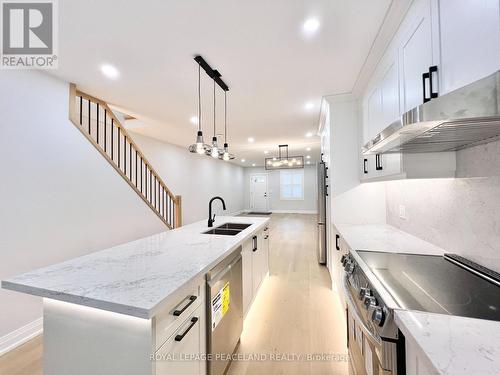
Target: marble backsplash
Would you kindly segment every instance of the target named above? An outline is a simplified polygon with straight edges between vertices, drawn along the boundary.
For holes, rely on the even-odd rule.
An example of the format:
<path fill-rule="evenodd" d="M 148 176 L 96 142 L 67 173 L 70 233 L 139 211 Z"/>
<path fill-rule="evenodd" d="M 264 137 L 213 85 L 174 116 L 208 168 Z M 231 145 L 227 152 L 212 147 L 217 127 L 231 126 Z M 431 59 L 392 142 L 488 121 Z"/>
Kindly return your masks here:
<path fill-rule="evenodd" d="M 457 152 L 457 178 L 409 180 L 393 181 L 386 183 L 386 196 L 387 222 L 395 227 L 428 241 L 450 252 L 459 254 L 500 273 L 500 142 L 498 141 Z M 400 218 L 399 205 L 405 205 L 406 219 Z"/>

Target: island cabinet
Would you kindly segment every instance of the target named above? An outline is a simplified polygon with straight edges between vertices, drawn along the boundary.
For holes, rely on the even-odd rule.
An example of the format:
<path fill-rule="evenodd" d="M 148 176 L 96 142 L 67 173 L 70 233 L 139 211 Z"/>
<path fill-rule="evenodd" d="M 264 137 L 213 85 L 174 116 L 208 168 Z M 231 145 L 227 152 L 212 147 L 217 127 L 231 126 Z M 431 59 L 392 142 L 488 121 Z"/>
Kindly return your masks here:
<path fill-rule="evenodd" d="M 410 337 L 405 336 L 405 345 L 406 367 L 406 375 L 438 375 L 438 372 L 434 370 L 434 368 L 429 362 L 416 342 Z"/>
<path fill-rule="evenodd" d="M 44 298 L 44 374 L 101 375 L 117 374 L 124 375 L 201 375 L 206 373 L 206 320 L 205 281 L 203 277 L 199 277 L 178 290 L 168 299 L 150 319 L 136 317 L 84 306 Z"/>
<path fill-rule="evenodd" d="M 269 228 L 267 225 L 266 227 L 244 243 L 242 250 L 243 286 L 243 307 L 245 315 L 248 311 L 254 299 L 258 292 L 262 282 L 268 274 L 269 270 Z"/>

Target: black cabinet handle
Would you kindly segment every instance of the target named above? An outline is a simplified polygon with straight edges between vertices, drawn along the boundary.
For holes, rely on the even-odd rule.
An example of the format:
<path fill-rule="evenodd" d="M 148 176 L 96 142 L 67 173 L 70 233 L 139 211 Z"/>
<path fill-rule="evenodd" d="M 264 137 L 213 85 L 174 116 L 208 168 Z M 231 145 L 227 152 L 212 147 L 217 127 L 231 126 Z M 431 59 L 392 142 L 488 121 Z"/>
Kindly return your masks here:
<path fill-rule="evenodd" d="M 377 154 L 376 157 L 376 170 L 383 170 L 382 161 L 381 163 L 381 158 L 380 154 Z"/>
<path fill-rule="evenodd" d="M 267 235 L 265 235 L 264 239 L 268 239 L 270 237 Z"/>
<path fill-rule="evenodd" d="M 436 66 L 431 66 L 429 69 L 429 82 L 430 94 L 430 98 L 433 99 L 438 97 L 438 92 L 434 92 L 434 86 L 433 79 L 434 73 L 437 73 L 438 71 L 438 67 Z"/>
<path fill-rule="evenodd" d="M 325 185 L 325 196 L 329 196 L 328 191 L 328 189 L 329 185 Z"/>
<path fill-rule="evenodd" d="M 265 227 L 263 231 L 268 231 L 268 227 Z"/>
<path fill-rule="evenodd" d="M 197 299 L 197 296 L 192 295 L 188 297 L 189 301 L 182 309 L 178 310 L 174 310 L 173 315 L 175 316 L 179 316 L 184 312 L 185 312 L 188 307 Z"/>
<path fill-rule="evenodd" d="M 364 174 L 367 174 L 368 173 L 367 162 L 368 164 L 368 159 L 365 158 L 363 162 Z"/>
<path fill-rule="evenodd" d="M 431 98 L 426 96 L 426 79 L 427 81 L 430 77 L 430 73 L 428 72 L 422 74 L 423 95 L 423 103 L 425 103 L 431 100 Z"/>
<path fill-rule="evenodd" d="M 336 235 L 336 250 L 340 250 L 339 241 L 340 237 L 337 233 Z"/>
<path fill-rule="evenodd" d="M 192 318 L 191 319 L 191 323 L 187 329 L 181 334 L 175 336 L 175 341 L 180 342 L 193 327 L 198 321 L 198 317 L 194 317 Z"/>
<path fill-rule="evenodd" d="M 253 239 L 253 247 L 252 251 L 254 252 L 257 251 L 257 236 L 253 236 L 252 241 Z"/>

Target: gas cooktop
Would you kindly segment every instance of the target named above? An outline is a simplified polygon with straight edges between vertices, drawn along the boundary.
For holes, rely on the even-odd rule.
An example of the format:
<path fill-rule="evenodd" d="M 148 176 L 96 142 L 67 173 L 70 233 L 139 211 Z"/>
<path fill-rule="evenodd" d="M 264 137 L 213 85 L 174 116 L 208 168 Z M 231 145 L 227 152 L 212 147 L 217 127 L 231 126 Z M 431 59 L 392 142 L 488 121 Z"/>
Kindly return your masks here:
<path fill-rule="evenodd" d="M 373 252 L 369 251 L 357 251 L 358 254 L 402 309 L 415 310 L 483 319 L 500 321 L 500 275 L 459 256 L 452 254 L 439 256 Z"/>

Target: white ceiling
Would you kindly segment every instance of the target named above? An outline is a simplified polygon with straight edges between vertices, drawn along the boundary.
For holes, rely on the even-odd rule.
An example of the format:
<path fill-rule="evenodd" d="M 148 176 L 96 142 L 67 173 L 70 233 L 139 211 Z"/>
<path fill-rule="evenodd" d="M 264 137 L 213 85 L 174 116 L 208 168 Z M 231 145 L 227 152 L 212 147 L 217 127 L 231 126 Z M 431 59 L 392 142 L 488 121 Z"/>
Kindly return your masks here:
<path fill-rule="evenodd" d="M 155 0 L 141 1 L 91 0 L 81 1 L 59 0 L 59 68 L 54 74 L 77 85 L 82 90 L 105 100 L 137 118 L 133 131 L 186 147 L 194 142 L 196 127 L 189 119 L 197 114 L 197 65 L 192 58 L 200 53 L 212 67 L 219 70 L 230 89 L 228 96 L 228 130 L 230 147 L 240 165 L 264 164 L 264 149 L 274 156 L 278 144 L 290 144 L 290 154 L 311 155 L 312 163 L 319 158 L 319 140 L 317 136 L 305 137 L 306 132 L 316 133 L 321 96 L 351 91 L 392 0 L 197 0 Z M 204 75 L 202 123 L 206 142 L 210 141 L 213 131 L 213 86 L 209 78 Z M 318 19 L 321 26 L 315 35 L 305 36 L 301 26 L 310 16 Z M 217 133 L 223 133 L 223 92 L 217 89 Z M 101 75 L 100 66 L 104 63 L 113 64 L 120 72 L 119 79 L 111 80 Z M 306 101 L 314 104 L 312 109 L 305 109 Z M 247 137 L 255 137 L 255 143 L 247 143 Z M 311 146 L 312 152 L 304 151 Z"/>

